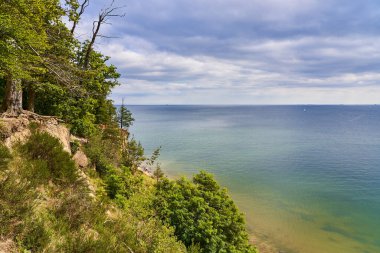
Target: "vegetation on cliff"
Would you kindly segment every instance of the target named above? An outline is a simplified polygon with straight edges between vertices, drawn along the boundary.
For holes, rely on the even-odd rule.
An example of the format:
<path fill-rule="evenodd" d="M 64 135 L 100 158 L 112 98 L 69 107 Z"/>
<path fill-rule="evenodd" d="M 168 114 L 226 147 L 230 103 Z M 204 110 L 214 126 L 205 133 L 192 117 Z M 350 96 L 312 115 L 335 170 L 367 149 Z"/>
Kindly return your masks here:
<path fill-rule="evenodd" d="M 194 177 L 192 182 L 185 179 L 173 181 L 166 179 L 158 165 L 151 178 L 138 170 L 143 161 L 153 167 L 159 154 L 158 148 L 151 157 L 146 157 L 141 144 L 130 136 L 127 129 L 133 122 L 132 114 L 123 106 L 117 111 L 108 95 L 117 84 L 119 75 L 115 66 L 107 64 L 109 58 L 94 50 L 99 31 L 108 18 L 118 16 L 119 8 L 111 6 L 102 10 L 94 24 L 92 36 L 89 41 L 79 41 L 75 36 L 75 30 L 90 1 L 67 0 L 63 7 L 58 0 L 18 0 L 0 2 L 0 97 L 3 113 L 0 127 L 0 243 L 6 240 L 8 252 L 193 252 L 255 252 L 254 248 L 249 245 L 242 216 L 225 190 L 220 188 L 211 175 L 202 172 Z M 53 137 L 54 131 L 50 127 L 49 117 L 43 119 L 40 115 L 49 115 L 56 123 L 58 118 L 67 125 L 76 137 L 58 138 Z M 80 165 L 74 162 L 77 152 L 83 152 L 90 161 L 89 165 Z M 72 23 L 70 29 L 62 22 L 65 17 Z M 6 119 L 13 119 L 13 123 L 9 126 Z M 22 129 L 27 124 L 28 130 Z"/>

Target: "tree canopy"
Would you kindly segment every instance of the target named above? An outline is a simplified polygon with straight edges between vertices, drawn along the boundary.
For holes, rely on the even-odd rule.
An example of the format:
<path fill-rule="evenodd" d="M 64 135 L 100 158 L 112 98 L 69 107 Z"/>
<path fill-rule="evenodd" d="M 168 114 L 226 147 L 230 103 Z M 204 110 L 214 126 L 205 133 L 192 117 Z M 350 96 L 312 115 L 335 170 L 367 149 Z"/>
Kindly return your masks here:
<path fill-rule="evenodd" d="M 174 181 L 163 179 L 158 183 L 157 190 L 157 197 L 155 206 L 160 217 L 166 222 L 175 228 L 175 234 L 188 248 L 192 245 L 199 245 L 203 252 L 207 253 L 216 252 L 256 252 L 248 243 L 243 216 L 238 210 L 231 198 L 227 194 L 226 190 L 221 188 L 213 178 L 212 175 L 205 172 L 201 172 L 194 176 L 192 183 L 184 178 Z"/>
<path fill-rule="evenodd" d="M 91 40 L 81 41 L 74 37 L 75 28 L 90 1 L 79 2 L 75 0 L 66 1 L 65 6 L 61 6 L 60 0 L 16 0 L 14 1 L 1 1 L 0 6 L 0 83 L 4 84 L 0 94 L 3 106 L 1 110 L 13 114 L 20 114 L 24 109 L 41 114 L 60 117 L 72 126 L 71 131 L 78 135 L 87 136 L 93 132 L 96 124 L 113 125 L 117 124 L 116 110 L 108 97 L 112 88 L 119 84 L 118 79 L 120 75 L 114 65 L 108 63 L 109 58 L 93 48 L 102 25 L 109 18 L 117 16 L 113 12 L 119 9 L 111 6 L 100 12 L 101 20 L 95 21 L 97 33 L 92 35 Z M 72 29 L 68 28 L 62 21 L 65 16 L 72 22 Z"/>

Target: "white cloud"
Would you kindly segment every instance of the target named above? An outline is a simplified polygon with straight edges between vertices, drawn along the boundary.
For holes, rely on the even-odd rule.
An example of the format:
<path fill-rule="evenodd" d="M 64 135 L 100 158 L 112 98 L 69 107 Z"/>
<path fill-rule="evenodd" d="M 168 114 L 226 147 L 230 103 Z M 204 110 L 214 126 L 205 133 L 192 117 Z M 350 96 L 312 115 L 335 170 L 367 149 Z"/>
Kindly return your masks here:
<path fill-rule="evenodd" d="M 380 98 L 374 94 L 379 93 L 380 67 L 380 36 L 373 30 L 379 13 L 371 11 L 372 2 L 365 0 L 360 4 L 335 0 L 318 1 L 314 0 L 215 0 L 211 1 L 197 0 L 180 0 L 176 1 L 160 0 L 132 0 L 127 3 L 126 19 L 114 21 L 114 26 L 105 26 L 102 32 L 119 38 L 100 42 L 97 47 L 106 55 L 111 56 L 111 60 L 118 68 L 122 75 L 121 86 L 114 90 L 112 97 L 117 100 L 125 96 L 133 103 L 143 104 L 168 103 L 253 103 L 259 104 L 304 103 L 379 103 Z M 77 34 L 88 33 L 91 29 L 92 17 L 87 15 Z"/>

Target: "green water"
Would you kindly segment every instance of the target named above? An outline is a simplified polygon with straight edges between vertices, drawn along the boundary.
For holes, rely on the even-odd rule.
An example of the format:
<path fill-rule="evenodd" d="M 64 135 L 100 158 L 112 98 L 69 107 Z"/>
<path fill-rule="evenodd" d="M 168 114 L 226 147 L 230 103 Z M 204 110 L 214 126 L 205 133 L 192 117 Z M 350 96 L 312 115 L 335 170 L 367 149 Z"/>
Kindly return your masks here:
<path fill-rule="evenodd" d="M 142 142 L 149 154 L 157 146 L 162 146 L 161 162 L 166 173 L 171 176 L 190 175 L 201 169 L 214 173 L 219 182 L 228 189 L 241 210 L 246 214 L 247 224 L 254 238 L 258 238 L 261 243 L 274 245 L 283 252 L 322 253 L 337 253 L 380 252 L 380 108 L 376 106 L 129 106 L 136 120 L 131 130 L 135 137 Z"/>

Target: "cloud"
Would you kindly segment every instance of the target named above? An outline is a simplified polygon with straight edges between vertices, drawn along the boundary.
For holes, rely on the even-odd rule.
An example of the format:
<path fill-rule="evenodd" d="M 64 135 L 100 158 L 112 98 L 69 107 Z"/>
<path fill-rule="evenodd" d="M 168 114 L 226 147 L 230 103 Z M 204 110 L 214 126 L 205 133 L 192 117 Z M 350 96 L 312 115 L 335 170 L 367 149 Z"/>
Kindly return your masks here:
<path fill-rule="evenodd" d="M 102 33 L 119 38 L 108 40 L 99 40 L 97 48 L 107 55 L 111 56 L 111 62 L 117 66 L 122 75 L 121 86 L 115 89 L 111 97 L 118 102 L 123 97 L 127 97 L 131 103 L 146 104 L 164 103 L 258 103 L 262 104 L 297 103 L 378 103 L 379 99 L 373 94 L 379 90 L 380 56 L 380 3 L 373 0 L 354 1 L 332 0 L 321 1 L 313 0 L 269 0 L 265 1 L 253 0 L 179 0 L 175 1 L 163 0 L 132 0 L 127 3 L 125 18 L 113 20 L 113 25 L 104 27 Z M 89 31 L 92 18 L 102 6 L 94 5 L 83 20 L 77 34 L 84 34 Z"/>

